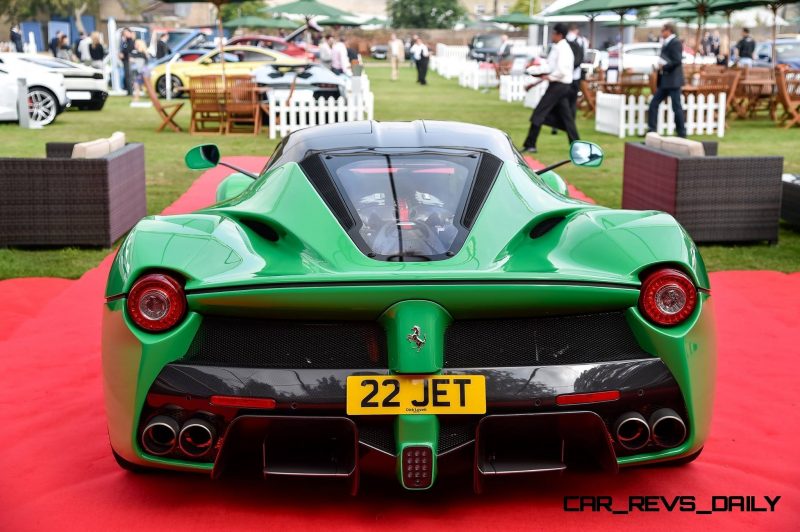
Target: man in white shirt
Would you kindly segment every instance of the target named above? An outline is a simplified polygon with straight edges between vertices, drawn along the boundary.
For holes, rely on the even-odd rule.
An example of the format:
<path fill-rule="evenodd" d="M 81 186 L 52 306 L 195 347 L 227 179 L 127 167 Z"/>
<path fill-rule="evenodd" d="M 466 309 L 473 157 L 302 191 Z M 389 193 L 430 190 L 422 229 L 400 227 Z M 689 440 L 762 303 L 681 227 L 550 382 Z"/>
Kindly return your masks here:
<path fill-rule="evenodd" d="M 391 80 L 398 80 L 399 66 L 404 59 L 405 53 L 403 41 L 396 36 L 396 34 L 392 33 L 388 46 L 389 57 L 391 66 Z"/>
<path fill-rule="evenodd" d="M 339 75 L 343 74 L 352 75 L 352 72 L 346 46 L 344 37 L 340 36 L 338 41 L 332 46 L 331 69 L 335 74 Z"/>
<path fill-rule="evenodd" d="M 423 85 L 427 85 L 426 78 L 429 60 L 429 50 L 420 37 L 417 37 L 414 43 L 410 49 L 410 52 L 416 64 L 418 75 L 417 83 Z"/>
<path fill-rule="evenodd" d="M 551 126 L 566 131 L 570 143 L 579 139 L 573 115 L 570 106 L 571 85 L 573 80 L 574 56 L 571 48 L 566 40 L 567 28 L 565 24 L 557 23 L 552 32 L 552 39 L 553 45 L 548 56 L 549 73 L 539 77 L 550 82 L 548 88 L 530 118 L 531 124 L 527 137 L 523 145 L 523 151 L 531 153 L 537 153 L 536 143 L 543 124 Z"/>
<path fill-rule="evenodd" d="M 332 35 L 328 34 L 323 39 L 319 46 L 319 55 L 320 63 L 327 68 L 330 69 L 332 68 L 332 46 L 334 42 Z"/>

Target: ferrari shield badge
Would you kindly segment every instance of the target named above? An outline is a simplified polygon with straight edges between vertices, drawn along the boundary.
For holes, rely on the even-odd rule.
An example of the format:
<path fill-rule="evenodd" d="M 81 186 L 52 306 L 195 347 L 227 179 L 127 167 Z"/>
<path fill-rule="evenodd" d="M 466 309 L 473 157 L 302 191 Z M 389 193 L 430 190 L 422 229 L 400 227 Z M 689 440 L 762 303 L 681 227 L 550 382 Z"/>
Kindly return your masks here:
<path fill-rule="evenodd" d="M 422 334 L 419 326 L 415 324 L 412 328 L 412 333 L 407 336 L 407 340 L 412 343 L 415 344 L 417 352 L 421 352 L 420 351 L 426 342 L 426 335 Z"/>

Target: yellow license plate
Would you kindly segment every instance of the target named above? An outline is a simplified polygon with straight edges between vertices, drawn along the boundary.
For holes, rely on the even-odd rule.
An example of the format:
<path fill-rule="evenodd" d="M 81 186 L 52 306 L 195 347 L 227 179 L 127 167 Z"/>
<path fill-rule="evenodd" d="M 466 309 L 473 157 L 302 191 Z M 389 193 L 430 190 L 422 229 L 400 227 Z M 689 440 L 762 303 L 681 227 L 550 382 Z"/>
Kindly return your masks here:
<path fill-rule="evenodd" d="M 482 414 L 486 412 L 485 376 L 481 375 L 452 375 L 418 376 L 391 375 L 389 376 L 348 376 L 346 392 L 347 398 L 347 414 L 354 415 L 438 414 Z"/>

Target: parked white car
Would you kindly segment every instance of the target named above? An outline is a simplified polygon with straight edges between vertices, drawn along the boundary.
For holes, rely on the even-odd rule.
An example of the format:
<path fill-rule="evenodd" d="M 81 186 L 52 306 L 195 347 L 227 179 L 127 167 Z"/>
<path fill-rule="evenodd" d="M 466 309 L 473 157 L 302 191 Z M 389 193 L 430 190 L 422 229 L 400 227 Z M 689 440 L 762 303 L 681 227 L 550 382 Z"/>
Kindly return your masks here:
<path fill-rule="evenodd" d="M 648 74 L 653 71 L 654 67 L 658 65 L 661 47 L 660 43 L 644 42 L 646 43 L 629 43 L 624 45 L 623 68 L 638 74 Z M 683 64 L 706 63 L 716 63 L 715 57 L 708 57 L 700 56 L 696 58 L 690 51 L 684 49 L 683 54 Z M 619 44 L 608 49 L 608 67 L 614 69 L 618 69 L 619 61 Z"/>
<path fill-rule="evenodd" d="M 31 122 L 43 126 L 52 123 L 58 115 L 70 105 L 66 92 L 63 76 L 38 69 L 21 70 L 5 64 L 0 64 L 0 121 L 19 121 L 18 104 L 18 77 L 26 80 L 28 96 L 28 110 Z"/>
<path fill-rule="evenodd" d="M 108 96 L 107 87 L 107 82 L 101 70 L 84 65 L 48 56 L 34 54 L 0 53 L 0 64 L 7 64 L 18 69 L 37 68 L 50 72 L 63 75 L 68 97 L 74 107 L 86 110 L 101 110 Z"/>

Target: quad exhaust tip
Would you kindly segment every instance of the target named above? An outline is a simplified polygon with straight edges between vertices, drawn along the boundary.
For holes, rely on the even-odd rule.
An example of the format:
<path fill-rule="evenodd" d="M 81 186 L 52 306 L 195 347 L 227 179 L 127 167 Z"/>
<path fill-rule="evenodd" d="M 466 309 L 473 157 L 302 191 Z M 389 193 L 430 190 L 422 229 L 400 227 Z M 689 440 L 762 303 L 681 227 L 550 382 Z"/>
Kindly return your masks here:
<path fill-rule="evenodd" d="M 176 420 L 166 415 L 158 415 L 149 421 L 142 434 L 141 442 L 144 449 L 152 455 L 161 456 L 171 453 L 176 446 L 179 427 Z"/>
<path fill-rule="evenodd" d="M 619 444 L 624 448 L 631 451 L 638 450 L 644 447 L 650 439 L 650 427 L 642 414 L 635 412 L 628 412 L 620 416 L 614 424 L 614 434 Z"/>
<path fill-rule="evenodd" d="M 178 445 L 181 451 L 186 455 L 193 458 L 198 458 L 204 456 L 210 452 L 216 439 L 216 430 L 212 424 L 205 419 L 197 418 L 192 418 L 185 422 L 181 428 L 178 438 Z"/>
<path fill-rule="evenodd" d="M 669 408 L 662 408 L 652 413 L 649 420 L 649 424 L 653 442 L 660 447 L 667 448 L 678 446 L 685 440 L 687 433 L 686 425 L 679 415 L 673 410 Z"/>

